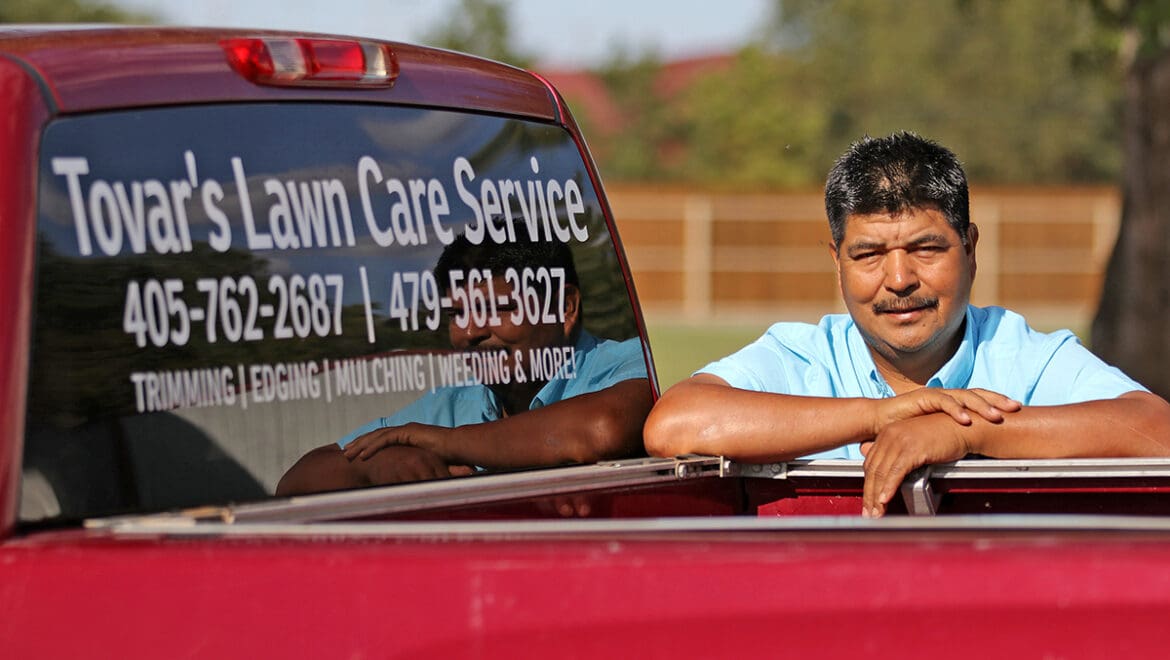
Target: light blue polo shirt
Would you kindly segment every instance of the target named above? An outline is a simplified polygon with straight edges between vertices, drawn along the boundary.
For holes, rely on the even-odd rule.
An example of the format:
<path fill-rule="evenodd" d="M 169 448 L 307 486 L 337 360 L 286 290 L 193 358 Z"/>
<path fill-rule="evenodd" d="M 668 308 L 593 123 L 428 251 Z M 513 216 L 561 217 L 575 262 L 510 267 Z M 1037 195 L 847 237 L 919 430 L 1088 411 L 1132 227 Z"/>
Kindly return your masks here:
<path fill-rule="evenodd" d="M 1020 315 L 1002 308 L 968 306 L 963 340 L 952 358 L 928 381 L 927 386 L 954 389 L 981 388 L 1001 393 L 1026 405 L 1057 405 L 1111 398 L 1145 388 L 1088 351 L 1070 330 L 1044 334 L 1031 329 Z M 877 370 L 864 339 L 849 314 L 826 315 L 817 325 L 798 323 L 776 323 L 759 339 L 735 353 L 697 371 L 718 376 L 734 387 L 755 391 L 809 396 L 885 398 L 896 395 Z M 858 443 L 804 457 L 862 459 Z"/>
<path fill-rule="evenodd" d="M 625 380 L 648 377 L 640 341 L 637 337 L 622 341 L 600 340 L 583 330 L 574 346 L 574 367 L 571 372 L 567 364 L 559 373 L 572 375 L 572 377 L 553 378 L 539 390 L 530 405 L 530 410 L 579 395 L 598 391 Z M 412 422 L 441 426 L 450 428 L 500 419 L 502 410 L 492 391 L 482 384 L 462 387 L 443 387 L 427 394 L 389 416 L 376 419 L 355 430 L 337 442 L 343 448 L 358 437 L 377 429 L 401 425 Z"/>

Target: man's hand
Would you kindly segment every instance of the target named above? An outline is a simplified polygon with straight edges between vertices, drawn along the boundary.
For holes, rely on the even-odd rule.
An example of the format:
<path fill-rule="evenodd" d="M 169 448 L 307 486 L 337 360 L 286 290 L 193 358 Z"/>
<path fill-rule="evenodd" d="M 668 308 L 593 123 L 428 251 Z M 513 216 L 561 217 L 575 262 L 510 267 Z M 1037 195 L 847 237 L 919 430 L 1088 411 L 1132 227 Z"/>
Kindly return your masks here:
<path fill-rule="evenodd" d="M 983 389 L 956 389 L 922 388 L 892 398 L 879 400 L 873 428 L 874 440 L 861 442 L 865 473 L 862 514 L 868 517 L 880 517 L 907 474 L 922 465 L 959 460 L 971 452 L 962 429 L 973 424 L 972 413 L 993 424 L 1002 423 L 1005 414 L 1019 411 L 1022 407 L 1020 403 L 996 392 Z"/>
<path fill-rule="evenodd" d="M 865 456 L 862 516 L 876 518 L 882 515 L 907 474 L 924 465 L 960 460 L 971 452 L 965 435 L 968 429 L 955 423 L 953 418 L 941 412 L 928 415 L 913 417 L 890 424 L 878 434 L 874 441 L 862 443 L 861 448 Z"/>
<path fill-rule="evenodd" d="M 288 470 L 278 483 L 276 495 L 285 496 L 357 488 L 470 474 L 471 468 L 460 465 L 451 465 L 435 454 L 419 448 L 403 446 L 386 447 L 374 454 L 370 460 L 350 461 L 335 442 L 311 450 Z"/>
<path fill-rule="evenodd" d="M 381 449 L 396 446 L 409 446 L 427 450 L 427 452 L 442 458 L 447 458 L 444 449 L 444 440 L 446 435 L 452 432 L 452 429 L 437 426 L 415 423 L 410 423 L 400 426 L 381 428 L 361 436 L 349 443 L 343 450 L 345 457 L 351 461 L 358 460 L 366 461 L 376 455 Z"/>
<path fill-rule="evenodd" d="M 470 474 L 471 470 L 468 466 L 456 466 L 450 465 L 433 453 L 420 448 L 404 446 L 390 446 L 374 453 L 364 463 L 362 469 L 371 485 L 383 485 L 437 479 Z"/>
<path fill-rule="evenodd" d="M 891 398 L 877 400 L 876 412 L 873 422 L 872 434 L 875 438 L 892 424 L 920 416 L 943 413 L 959 424 L 967 426 L 972 423 L 972 413 L 992 423 L 1003 422 L 1003 414 L 1021 410 L 1021 404 L 1001 394 L 983 389 L 955 389 L 921 388 Z"/>

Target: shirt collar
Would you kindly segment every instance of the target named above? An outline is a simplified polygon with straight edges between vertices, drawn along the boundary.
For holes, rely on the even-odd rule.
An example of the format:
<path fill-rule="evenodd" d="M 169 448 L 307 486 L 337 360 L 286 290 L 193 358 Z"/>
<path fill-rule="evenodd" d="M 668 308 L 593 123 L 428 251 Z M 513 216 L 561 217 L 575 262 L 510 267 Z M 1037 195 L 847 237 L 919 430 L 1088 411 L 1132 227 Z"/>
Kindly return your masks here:
<path fill-rule="evenodd" d="M 569 382 L 567 378 L 553 378 L 542 387 L 534 397 L 529 409 L 536 409 L 553 402 L 560 401 Z M 589 333 L 583 330 L 579 335 L 574 345 L 574 373 L 578 373 L 587 353 L 593 349 L 598 343 L 597 339 Z M 561 370 L 561 373 L 569 369 L 569 365 L 564 365 Z"/>
<path fill-rule="evenodd" d="M 975 361 L 975 348 L 978 342 L 976 324 L 969 304 L 965 314 L 964 332 L 963 338 L 954 355 L 949 359 L 927 383 L 927 387 L 938 387 L 950 389 L 959 389 L 967 387 L 974 369 Z"/>
<path fill-rule="evenodd" d="M 479 385 L 483 399 L 481 408 L 484 422 L 501 419 L 503 416 L 503 410 L 494 392 L 488 387 L 484 385 Z"/>
<path fill-rule="evenodd" d="M 895 396 L 893 392 L 876 368 L 869 347 L 853 319 L 848 314 L 844 314 L 846 321 L 845 332 L 848 363 L 853 369 L 858 384 L 868 383 L 869 387 L 868 396 L 875 398 L 882 398 Z"/>
<path fill-rule="evenodd" d="M 971 308 L 968 304 L 965 314 L 964 332 L 962 340 L 954 355 L 928 380 L 927 387 L 937 387 L 951 389 L 965 388 L 969 382 L 974 369 L 975 359 L 975 347 L 978 341 L 976 325 Z M 875 387 L 878 395 L 884 397 L 894 396 L 893 392 L 877 369 L 869 349 L 855 323 L 850 319 L 850 339 L 849 343 L 851 356 L 859 366 L 858 370 L 859 374 L 868 371 L 868 379 Z"/>

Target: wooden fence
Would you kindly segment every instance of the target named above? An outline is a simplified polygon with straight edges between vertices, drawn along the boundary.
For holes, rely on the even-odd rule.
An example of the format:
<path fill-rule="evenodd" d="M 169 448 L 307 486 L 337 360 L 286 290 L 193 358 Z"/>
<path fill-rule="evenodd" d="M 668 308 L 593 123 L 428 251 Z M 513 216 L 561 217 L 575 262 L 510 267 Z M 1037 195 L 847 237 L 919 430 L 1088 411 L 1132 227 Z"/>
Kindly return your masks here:
<path fill-rule="evenodd" d="M 765 194 L 747 194 L 617 184 L 606 187 L 643 306 L 651 318 L 694 322 L 758 320 L 815 320 L 824 314 L 843 310 L 828 249 L 830 237 L 820 191 Z M 1119 192 L 1109 187 L 1013 188 L 979 187 L 971 189 L 972 219 L 979 227 L 978 269 L 972 302 L 981 305 L 1002 305 L 1024 313 L 1036 328 L 1071 327 L 1079 332 L 1087 330 L 1099 298 L 1104 268 L 1115 240 L 1120 213 Z"/>

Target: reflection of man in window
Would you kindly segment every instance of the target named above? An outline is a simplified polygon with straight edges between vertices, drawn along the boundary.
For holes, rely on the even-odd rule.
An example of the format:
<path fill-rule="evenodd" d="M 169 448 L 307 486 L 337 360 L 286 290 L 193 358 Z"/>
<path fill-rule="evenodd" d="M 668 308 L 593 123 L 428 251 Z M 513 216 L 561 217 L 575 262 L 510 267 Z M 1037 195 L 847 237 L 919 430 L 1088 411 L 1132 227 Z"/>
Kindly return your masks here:
<path fill-rule="evenodd" d="M 444 250 L 434 271 L 440 287 L 450 287 L 452 278 L 467 285 L 470 271 L 491 270 L 493 280 L 474 282 L 481 301 L 486 294 L 508 304 L 496 304 L 498 319 L 477 323 L 475 314 L 462 308 L 477 297 L 444 290 L 453 303 L 448 322 L 451 345 L 458 350 L 503 356 L 504 376 L 491 384 L 440 388 L 389 416 L 368 423 L 340 440 L 308 452 L 285 474 L 277 488 L 277 494 L 293 494 L 444 477 L 470 473 L 474 468 L 504 469 L 588 462 L 642 453 L 641 427 L 653 401 L 639 339 L 620 341 L 598 339 L 583 329 L 583 309 L 576 270 L 568 247 L 558 242 L 530 242 L 521 227 L 514 243 L 473 245 L 462 236 Z M 512 296 L 517 279 L 504 277 L 510 268 L 520 274 L 525 268 L 564 271 L 563 321 L 531 323 L 525 310 L 515 313 L 524 296 Z M 531 357 L 546 350 L 573 357 L 551 378 L 534 378 Z M 562 297 L 558 286 L 551 291 L 534 280 L 542 307 L 551 295 L 555 311 Z"/>

